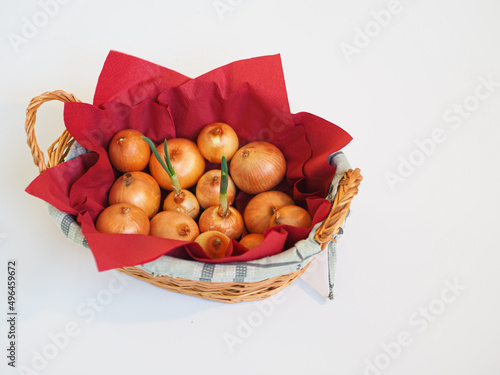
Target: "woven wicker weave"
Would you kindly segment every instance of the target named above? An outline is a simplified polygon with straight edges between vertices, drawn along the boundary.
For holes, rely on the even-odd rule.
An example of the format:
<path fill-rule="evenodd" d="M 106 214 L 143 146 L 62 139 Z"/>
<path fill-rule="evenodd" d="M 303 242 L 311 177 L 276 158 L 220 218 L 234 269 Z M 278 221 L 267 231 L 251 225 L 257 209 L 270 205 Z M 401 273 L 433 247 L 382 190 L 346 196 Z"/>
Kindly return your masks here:
<path fill-rule="evenodd" d="M 308 265 L 296 271 L 256 282 L 237 283 L 233 282 L 208 282 L 168 276 L 155 276 L 137 267 L 129 267 L 119 268 L 119 271 L 164 289 L 201 298 L 230 303 L 259 300 L 267 298 L 288 286 L 305 272 Z M 63 162 L 75 140 L 66 129 L 61 135 L 47 150 L 48 162 L 46 163 L 36 139 L 34 126 L 36 121 L 36 114 L 39 107 L 45 102 L 55 100 L 63 102 L 81 102 L 73 95 L 59 90 L 51 92 L 46 92 L 32 99 L 27 109 L 25 127 L 27 135 L 27 142 L 31 150 L 34 163 L 39 169 L 40 173 Z M 345 172 L 343 179 L 339 182 L 338 190 L 327 217 L 315 233 L 314 240 L 324 249 L 328 243 L 339 230 L 349 210 L 352 199 L 357 194 L 359 185 L 362 179 L 359 168 Z"/>

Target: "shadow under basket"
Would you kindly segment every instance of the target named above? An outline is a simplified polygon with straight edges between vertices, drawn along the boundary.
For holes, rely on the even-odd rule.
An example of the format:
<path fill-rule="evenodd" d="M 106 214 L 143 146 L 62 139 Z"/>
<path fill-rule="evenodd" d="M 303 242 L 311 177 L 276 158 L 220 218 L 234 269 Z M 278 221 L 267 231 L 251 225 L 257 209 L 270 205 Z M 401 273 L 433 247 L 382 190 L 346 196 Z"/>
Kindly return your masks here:
<path fill-rule="evenodd" d="M 330 155 L 328 162 L 337 169 L 331 184 L 326 198 L 332 204 L 326 219 L 314 226 L 307 238 L 297 243 L 293 247 L 275 255 L 252 261 L 217 264 L 212 264 L 189 260 L 178 259 L 165 255 L 152 262 L 132 267 L 117 268 L 119 271 L 164 289 L 175 292 L 221 302 L 232 303 L 266 299 L 288 286 L 303 274 L 310 264 L 326 248 L 328 252 L 329 286 L 329 299 L 333 298 L 333 282 L 335 270 L 337 241 L 343 232 L 343 227 L 350 210 L 351 201 L 358 191 L 358 187 L 362 179 L 359 169 L 352 169 L 343 151 Z M 64 102 L 80 102 L 75 96 L 60 90 L 45 93 L 32 99 L 27 109 L 25 127 L 27 135 L 27 142 L 31 150 L 34 162 L 40 173 L 80 154 L 87 151 L 78 145 L 66 129 L 47 150 L 47 162 L 37 143 L 34 130 L 37 109 L 45 102 L 53 100 Z M 67 237 L 74 242 L 88 248 L 88 245 L 79 225 L 73 216 L 48 205 L 49 214 Z"/>

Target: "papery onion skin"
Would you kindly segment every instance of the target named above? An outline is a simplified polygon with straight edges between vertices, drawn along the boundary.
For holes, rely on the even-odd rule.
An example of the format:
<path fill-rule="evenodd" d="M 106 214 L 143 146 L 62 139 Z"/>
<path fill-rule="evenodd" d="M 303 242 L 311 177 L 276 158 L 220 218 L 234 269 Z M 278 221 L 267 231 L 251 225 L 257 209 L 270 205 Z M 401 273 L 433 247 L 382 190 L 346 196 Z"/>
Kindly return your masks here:
<path fill-rule="evenodd" d="M 211 259 L 219 259 L 225 257 L 227 252 L 227 249 L 231 240 L 229 237 L 222 233 L 217 231 L 208 231 L 200 234 L 194 241 L 199 244 L 205 252 L 206 255 Z"/>
<path fill-rule="evenodd" d="M 199 180 L 196 186 L 196 196 L 201 207 L 205 209 L 209 207 L 218 205 L 219 201 L 221 176 L 221 170 L 217 169 L 212 169 L 214 170 L 207 171 Z M 236 188 L 230 176 L 228 176 L 228 181 L 227 194 L 228 204 L 230 205 L 234 202 L 236 194 Z"/>
<path fill-rule="evenodd" d="M 269 224 L 272 217 L 276 210 L 284 206 L 295 204 L 294 200 L 288 195 L 279 191 L 266 191 L 268 192 L 263 192 L 256 195 L 248 202 L 244 212 L 244 221 L 248 232 L 262 234 L 265 230 L 269 228 Z"/>
<path fill-rule="evenodd" d="M 205 170 L 205 161 L 196 144 L 190 140 L 185 138 L 174 138 L 167 141 L 168 154 L 172 165 L 176 173 L 181 188 L 187 189 L 195 185 L 199 179 L 203 174 Z M 150 173 L 156 180 L 161 187 L 169 191 L 173 190 L 171 179 L 161 165 L 154 155 L 151 155 L 149 163 Z M 165 155 L 163 142 L 157 148 L 159 154 L 163 159 Z"/>
<path fill-rule="evenodd" d="M 180 194 L 176 194 L 173 191 L 168 194 L 164 201 L 163 206 L 163 211 L 172 210 L 185 213 L 195 220 L 198 217 L 200 212 L 200 205 L 195 195 L 188 190 L 182 189 Z"/>
<path fill-rule="evenodd" d="M 251 233 L 243 237 L 239 242 L 242 245 L 247 248 L 248 251 L 253 249 L 259 245 L 264 241 L 264 235 L 255 233 Z"/>
<path fill-rule="evenodd" d="M 215 122 L 204 127 L 201 131 L 197 139 L 198 148 L 205 159 L 212 163 L 221 163 L 222 157 L 224 155 L 229 162 L 238 149 L 239 145 L 238 136 L 232 127 L 225 123 L 219 122 Z"/>
<path fill-rule="evenodd" d="M 155 179 L 147 173 L 140 171 L 132 171 L 124 174 L 117 179 L 112 186 L 108 197 L 109 205 L 122 202 L 126 202 L 134 205 L 142 209 L 150 219 L 158 212 L 161 201 L 161 191 L 159 186 Z"/>
<path fill-rule="evenodd" d="M 143 134 L 137 130 L 131 129 L 125 129 L 116 133 L 113 137 L 108 147 L 108 153 L 111 164 L 120 172 L 141 171 L 146 168 L 149 162 L 151 153 L 149 146 L 142 138 Z"/>
<path fill-rule="evenodd" d="M 272 189 L 282 181 L 286 172 L 286 161 L 282 152 L 275 146 L 269 142 L 261 141 L 256 141 L 247 144 L 239 149 L 233 157 L 230 166 L 230 174 L 236 186 L 241 190 L 250 194 L 257 194 Z"/>
<path fill-rule="evenodd" d="M 174 240 L 189 241 L 193 241 L 200 234 L 199 229 L 195 221 L 188 215 L 184 213 L 176 211 L 161 211 L 151 219 L 150 235 Z"/>
<path fill-rule="evenodd" d="M 198 222 L 201 233 L 209 231 L 218 231 L 234 239 L 238 239 L 241 235 L 244 229 L 244 224 L 242 215 L 233 207 L 229 207 L 225 216 L 221 216 L 220 213 L 219 206 L 212 206 L 207 209 L 201 214 Z"/>
<path fill-rule="evenodd" d="M 301 207 L 294 205 L 289 205 L 280 208 L 275 212 L 271 219 L 270 224 L 270 228 L 279 225 L 288 225 L 300 228 L 309 228 L 312 223 L 312 219 L 308 211 Z"/>
<path fill-rule="evenodd" d="M 96 223 L 96 230 L 102 233 L 142 234 L 148 236 L 150 229 L 150 223 L 149 219 L 143 210 L 135 206 L 128 203 L 116 203 L 105 208 L 98 217 Z"/>

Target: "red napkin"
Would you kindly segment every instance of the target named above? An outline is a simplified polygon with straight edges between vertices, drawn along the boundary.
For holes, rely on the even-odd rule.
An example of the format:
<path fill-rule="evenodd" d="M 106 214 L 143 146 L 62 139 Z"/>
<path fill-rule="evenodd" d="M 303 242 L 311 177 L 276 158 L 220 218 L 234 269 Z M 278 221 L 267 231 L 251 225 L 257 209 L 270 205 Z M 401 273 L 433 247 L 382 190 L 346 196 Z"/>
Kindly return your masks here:
<path fill-rule="evenodd" d="M 106 207 L 109 189 L 118 175 L 109 162 L 106 149 L 116 131 L 127 128 L 137 129 L 159 144 L 166 138 L 184 137 L 195 141 L 202 127 L 216 121 L 227 122 L 237 131 L 241 145 L 256 140 L 270 141 L 283 151 L 287 162 L 287 178 L 278 188 L 292 194 L 297 203 L 309 209 L 313 218 L 313 225 L 326 218 L 330 204 L 324 197 L 336 170 L 327 163 L 328 155 L 343 148 L 352 138 L 341 128 L 321 118 L 305 112 L 290 114 L 280 55 L 266 56 L 233 62 L 193 79 L 171 70 L 138 58 L 111 50 L 106 60 L 97 84 L 93 105 L 81 103 L 64 103 L 64 119 L 67 130 L 82 146 L 93 152 L 63 163 L 42 173 L 26 188 L 27 192 L 44 200 L 61 210 L 76 216 L 93 254 L 99 271 L 146 263 L 166 254 L 178 257 L 215 263 L 253 260 L 278 253 L 308 236 L 310 230 L 283 226 L 272 228 L 265 233 L 266 240 L 254 250 L 247 252 L 235 240 L 231 242 L 227 257 L 215 261 L 207 259 L 199 244 L 140 235 L 104 234 L 96 231 L 94 224 L 99 213 Z M 242 209 L 250 197 L 240 191 L 237 208 Z"/>

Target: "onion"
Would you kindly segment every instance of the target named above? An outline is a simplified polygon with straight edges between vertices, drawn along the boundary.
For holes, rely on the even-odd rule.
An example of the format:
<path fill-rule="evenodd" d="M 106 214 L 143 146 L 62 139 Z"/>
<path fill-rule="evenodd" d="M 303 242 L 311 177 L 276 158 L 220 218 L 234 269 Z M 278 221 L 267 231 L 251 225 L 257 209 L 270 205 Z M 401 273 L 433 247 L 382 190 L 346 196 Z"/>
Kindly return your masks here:
<path fill-rule="evenodd" d="M 188 214 L 191 218 L 196 219 L 200 212 L 200 205 L 195 195 L 188 190 L 182 189 L 180 193 L 176 194 L 174 191 L 167 195 L 164 201 L 163 208 L 164 211 L 171 210 L 181 212 Z"/>
<path fill-rule="evenodd" d="M 230 242 L 230 238 L 222 233 L 215 231 L 210 231 L 200 234 L 194 241 L 199 244 L 205 252 L 207 256 L 211 259 L 217 259 L 222 258 L 226 256 L 228 246 Z"/>
<path fill-rule="evenodd" d="M 228 207 L 225 215 L 223 216 L 219 206 L 212 206 L 205 210 L 201 215 L 199 219 L 199 224 L 200 232 L 214 231 L 218 231 L 226 235 L 231 238 L 238 239 L 242 234 L 244 227 L 243 219 L 240 213 L 233 207 Z"/>
<path fill-rule="evenodd" d="M 240 244 L 244 246 L 249 250 L 253 249 L 262 243 L 265 237 L 261 234 L 253 233 L 245 236 L 240 240 Z"/>
<path fill-rule="evenodd" d="M 219 204 L 219 199 L 221 179 L 221 170 L 217 169 L 213 169 L 202 175 L 197 184 L 196 189 L 196 196 L 201 207 L 205 209 L 211 206 L 215 206 Z M 227 194 L 228 204 L 231 205 L 234 201 L 236 193 L 236 188 L 231 178 L 228 175 L 228 181 Z"/>
<path fill-rule="evenodd" d="M 309 228 L 312 223 L 312 219 L 308 211 L 298 206 L 294 205 L 288 205 L 280 208 L 275 212 L 271 219 L 270 224 L 270 228 L 279 225 L 288 225 L 301 228 Z"/>
<path fill-rule="evenodd" d="M 238 149 L 239 145 L 238 137 L 235 131 L 227 124 L 220 122 L 216 122 L 204 127 L 201 131 L 197 139 L 198 148 L 205 159 L 212 163 L 221 163 L 222 157 L 224 155 L 229 162 L 235 153 Z"/>
<path fill-rule="evenodd" d="M 184 138 L 175 138 L 168 140 L 168 153 L 173 169 L 177 172 L 176 175 L 181 188 L 187 189 L 195 185 L 204 172 L 205 168 L 205 160 L 194 142 Z M 159 185 L 163 188 L 170 191 L 174 190 L 170 176 L 157 159 L 155 155 L 151 155 L 149 166 L 151 175 L 155 178 Z M 161 158 L 165 158 L 165 145 L 163 144 L 156 147 Z"/>
<path fill-rule="evenodd" d="M 199 230 L 195 221 L 188 215 L 184 213 L 175 211 L 162 211 L 155 215 L 151 220 L 150 235 L 169 239 L 187 241 L 193 241 L 199 234 Z"/>
<path fill-rule="evenodd" d="M 153 217 L 159 210 L 161 198 L 161 193 L 159 185 L 154 178 L 145 172 L 137 171 L 131 171 L 133 172 L 128 172 L 118 178 L 114 183 L 111 188 L 108 199 L 110 205 L 117 203 L 126 202 L 134 205 L 142 209 L 149 218 Z"/>
<path fill-rule="evenodd" d="M 149 163 L 151 152 L 147 143 L 141 138 L 143 134 L 137 130 L 131 129 L 125 129 L 116 133 L 109 144 L 108 153 L 111 164 L 118 170 L 122 172 L 137 171 L 143 170 Z"/>
<path fill-rule="evenodd" d="M 247 144 L 239 149 L 234 155 L 230 165 L 230 173 L 233 180 L 237 187 L 243 191 L 250 194 L 257 194 L 271 189 L 280 183 L 285 175 L 286 169 L 286 162 L 283 154 L 277 147 L 268 142 L 260 141 L 256 141 Z"/>
<path fill-rule="evenodd" d="M 247 230 L 251 233 L 257 233 L 262 234 L 269 226 L 270 221 L 275 211 L 281 207 L 295 204 L 292 198 L 283 192 L 277 191 L 266 191 L 268 192 L 263 192 L 253 197 L 248 203 L 244 212 L 244 220 Z"/>
<path fill-rule="evenodd" d="M 148 235 L 150 230 L 150 223 L 149 219 L 142 209 L 128 203 L 116 203 L 105 208 L 98 217 L 96 224 L 97 231 L 104 233 L 142 234 Z"/>

